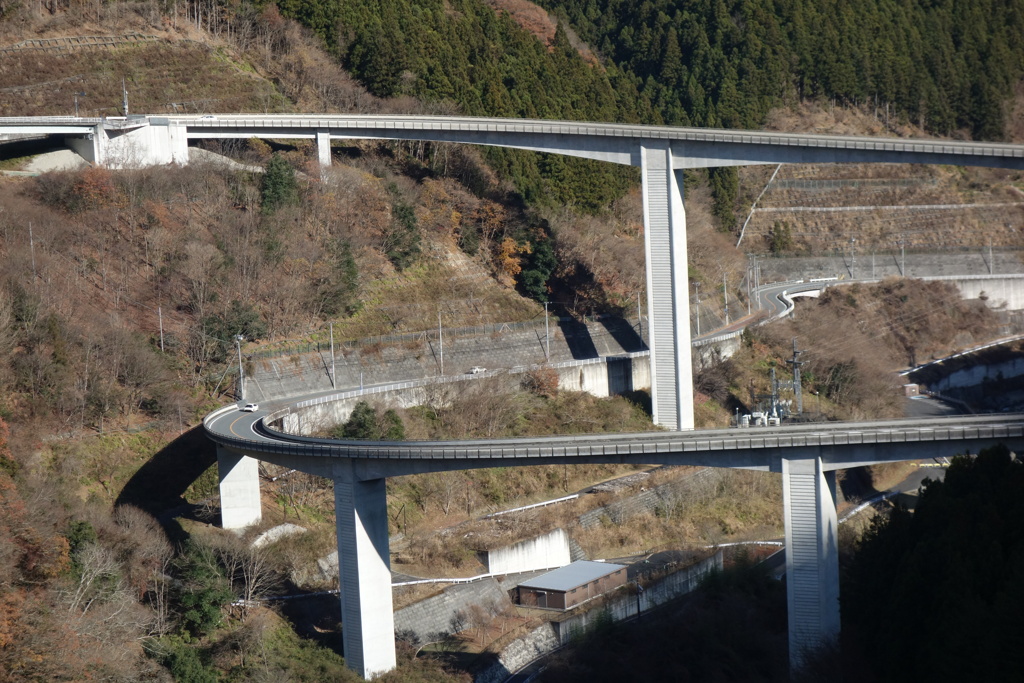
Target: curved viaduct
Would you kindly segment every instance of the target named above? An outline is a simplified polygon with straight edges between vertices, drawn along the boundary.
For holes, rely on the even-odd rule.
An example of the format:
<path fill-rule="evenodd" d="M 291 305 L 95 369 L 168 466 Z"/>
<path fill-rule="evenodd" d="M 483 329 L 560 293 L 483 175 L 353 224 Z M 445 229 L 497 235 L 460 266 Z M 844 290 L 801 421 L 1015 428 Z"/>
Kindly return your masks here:
<path fill-rule="evenodd" d="M 647 126 L 627 124 L 439 116 L 286 114 L 264 115 L 242 114 L 194 116 L 136 116 L 123 119 L 91 119 L 67 117 L 0 118 L 0 134 L 62 135 L 74 149 L 93 162 L 114 167 L 144 164 L 188 163 L 188 141 L 206 138 L 303 138 L 316 140 L 321 166 L 331 165 L 331 140 L 360 139 L 415 140 L 499 146 L 568 155 L 640 167 L 642 175 L 650 336 L 653 416 L 655 423 L 670 429 L 693 429 L 693 413 L 685 216 L 679 171 L 690 168 L 777 163 L 928 163 L 1024 169 L 1024 145 L 946 141 Z"/>
<path fill-rule="evenodd" d="M 266 426 L 261 415 L 238 414 L 233 406 L 208 416 L 205 430 L 217 444 L 225 528 L 244 526 L 260 519 L 257 458 L 332 477 L 335 488 L 345 654 L 349 666 L 366 678 L 395 666 L 385 487 L 385 477 L 411 472 L 502 465 L 573 462 L 666 462 L 766 469 L 783 474 L 787 553 L 790 660 L 796 666 L 808 648 L 837 635 L 839 627 L 834 469 L 842 467 L 968 449 L 1003 440 L 1019 451 L 1024 445 L 1024 417 L 966 418 L 914 424 L 872 423 L 772 430 L 740 437 L 736 432 L 671 431 L 654 434 L 603 435 L 556 440 L 525 439 L 520 441 L 341 445 L 290 436 Z M 778 163 L 927 163 L 1024 169 L 1024 145 L 642 126 L 638 125 L 457 117 L 326 115 L 247 115 L 137 116 L 125 119 L 41 118 L 0 119 L 0 134 L 61 136 L 87 160 L 114 167 L 188 162 L 188 140 L 207 138 L 306 138 L 316 140 L 321 166 L 331 165 L 331 140 L 358 139 L 415 140 L 500 146 L 575 156 L 640 167 L 642 177 L 654 422 L 670 430 L 693 430 L 693 416 L 685 219 L 680 171 L 689 168 Z"/>

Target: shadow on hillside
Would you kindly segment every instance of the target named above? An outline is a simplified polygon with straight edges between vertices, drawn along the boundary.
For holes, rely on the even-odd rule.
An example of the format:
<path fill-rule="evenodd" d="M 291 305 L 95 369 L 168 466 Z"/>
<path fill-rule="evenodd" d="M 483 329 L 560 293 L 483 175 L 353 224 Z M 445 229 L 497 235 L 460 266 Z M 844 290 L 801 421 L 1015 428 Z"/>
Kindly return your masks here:
<path fill-rule="evenodd" d="M 845 470 L 845 475 L 836 483 L 844 499 L 848 501 L 856 501 L 869 500 L 881 493 L 875 486 L 869 469 L 865 467 L 855 467 Z"/>
<path fill-rule="evenodd" d="M 627 319 L 619 318 L 603 317 L 600 322 L 615 341 L 626 352 L 633 352 L 645 350 L 647 347 L 637 330 Z"/>
<path fill-rule="evenodd" d="M 128 505 L 135 506 L 160 520 L 173 540 L 179 540 L 185 533 L 172 520 L 175 515 L 191 513 L 193 506 L 184 499 L 184 494 L 189 485 L 212 465 L 216 464 L 216 449 L 199 424 L 168 444 L 143 465 L 125 485 L 117 499 L 115 506 Z"/>
<path fill-rule="evenodd" d="M 585 324 L 574 319 L 569 316 L 560 316 L 559 326 L 572 357 L 576 360 L 594 358 L 599 355 L 590 333 Z"/>
<path fill-rule="evenodd" d="M 282 601 L 278 604 L 281 614 L 289 621 L 300 636 L 312 640 L 321 646 L 329 648 L 340 654 L 344 654 L 340 601 L 339 595 L 316 594 Z"/>

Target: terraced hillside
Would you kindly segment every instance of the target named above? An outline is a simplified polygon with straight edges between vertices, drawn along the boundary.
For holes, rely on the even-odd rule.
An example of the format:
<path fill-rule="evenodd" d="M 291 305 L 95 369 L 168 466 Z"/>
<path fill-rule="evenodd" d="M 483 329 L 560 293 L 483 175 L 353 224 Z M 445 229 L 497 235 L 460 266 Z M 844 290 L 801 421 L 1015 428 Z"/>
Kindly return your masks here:
<path fill-rule="evenodd" d="M 803 165 L 781 167 L 758 201 L 745 228 L 741 247 L 778 253 L 814 253 L 834 250 L 898 248 L 901 243 L 907 248 L 926 249 L 1021 245 L 1024 222 L 1024 196 L 1012 174 L 925 166 Z"/>

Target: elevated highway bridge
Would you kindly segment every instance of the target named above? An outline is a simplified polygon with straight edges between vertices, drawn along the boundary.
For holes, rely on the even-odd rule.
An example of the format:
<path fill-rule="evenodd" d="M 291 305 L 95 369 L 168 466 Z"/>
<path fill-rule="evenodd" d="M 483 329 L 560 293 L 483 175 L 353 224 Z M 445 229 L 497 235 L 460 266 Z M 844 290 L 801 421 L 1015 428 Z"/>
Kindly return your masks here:
<path fill-rule="evenodd" d="M 256 458 L 290 463 L 298 469 L 329 473 L 335 483 L 346 661 L 367 678 L 395 665 L 384 479 L 400 471 L 446 467 L 574 461 L 584 458 L 628 458 L 630 462 L 702 461 L 711 466 L 750 466 L 782 472 L 784 480 L 791 661 L 798 666 L 806 649 L 836 636 L 839 628 L 834 467 L 870 461 L 920 457 L 923 440 L 938 449 L 964 449 L 1007 440 L 1020 449 L 1020 423 L 1009 419 L 988 423 L 949 422 L 929 434 L 916 426 L 845 426 L 794 436 L 769 436 L 762 447 L 700 432 L 671 436 L 577 437 L 581 440 L 542 447 L 532 439 L 496 447 L 467 444 L 421 445 L 402 450 L 395 445 L 333 446 L 273 432 L 272 422 L 259 429 L 219 411 L 206 420 L 208 434 L 218 445 L 225 527 L 245 526 L 260 519 Z M 680 172 L 687 168 L 784 163 L 924 163 L 1024 169 L 1024 145 L 644 126 L 624 124 L 429 116 L 295 115 L 217 115 L 197 116 L 137 116 L 115 119 L 52 117 L 0 119 L 0 135 L 58 135 L 89 162 L 113 167 L 188 163 L 188 141 L 206 138 L 308 138 L 316 141 L 321 166 L 331 165 L 331 141 L 357 139 L 411 140 L 500 146 L 568 155 L 640 167 L 643 192 L 653 413 L 655 423 L 674 432 L 694 429 L 685 219 Z"/>
<path fill-rule="evenodd" d="M 490 467 L 599 463 L 657 464 L 739 468 L 781 473 L 785 516 L 787 589 L 791 661 L 798 667 L 806 651 L 839 632 L 838 530 L 835 470 L 883 462 L 968 454 L 1001 442 L 1017 453 L 1024 453 L 1024 414 L 847 423 L 818 423 L 769 428 L 645 432 L 641 433 L 436 442 L 369 442 L 341 441 L 289 434 L 280 429 L 283 421 L 307 404 L 332 398 L 320 397 L 248 414 L 231 405 L 210 414 L 204 424 L 208 436 L 218 444 L 223 525 L 243 527 L 258 520 L 260 500 L 257 459 L 329 478 L 334 481 L 346 660 L 364 675 L 383 669 L 394 655 L 389 541 L 385 481 L 390 476 Z"/>

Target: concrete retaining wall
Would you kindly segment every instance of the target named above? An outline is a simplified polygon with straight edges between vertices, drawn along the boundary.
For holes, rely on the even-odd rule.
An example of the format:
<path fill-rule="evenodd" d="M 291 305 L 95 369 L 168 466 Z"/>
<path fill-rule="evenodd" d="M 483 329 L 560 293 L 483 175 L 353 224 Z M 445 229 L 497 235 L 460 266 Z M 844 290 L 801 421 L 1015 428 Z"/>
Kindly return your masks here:
<path fill-rule="evenodd" d="M 511 674 L 539 657 L 549 653 L 556 649 L 560 644 L 555 626 L 550 623 L 546 623 L 524 636 L 513 641 L 503 649 L 495 663 L 483 671 L 474 676 L 474 683 L 503 683 Z"/>
<path fill-rule="evenodd" d="M 572 561 L 568 534 L 560 528 L 547 534 L 520 542 L 511 546 L 490 551 L 487 554 L 488 571 L 493 574 L 504 574 L 560 567 L 567 565 Z"/>
<path fill-rule="evenodd" d="M 342 399 L 302 409 L 284 416 L 282 423 L 283 432 L 308 436 L 322 430 L 326 430 L 347 420 L 358 403 L 364 401 L 374 404 L 381 404 L 388 408 L 404 408 L 423 404 L 426 394 L 426 388 L 416 387 Z"/>
<path fill-rule="evenodd" d="M 413 634 L 422 642 L 429 642 L 439 639 L 439 634 L 452 633 L 467 628 L 469 624 L 465 617 L 472 606 L 476 605 L 494 615 L 511 605 L 511 599 L 494 578 L 488 577 L 472 583 L 450 585 L 439 595 L 418 602 L 396 611 L 394 615 L 395 632 L 400 635 Z"/>
<path fill-rule="evenodd" d="M 1004 308 L 1011 310 L 1024 310 L 1024 278 L 1019 277 L 1013 278 L 995 275 L 990 278 L 967 278 L 950 280 L 960 291 L 963 298 L 967 299 L 984 298 L 988 306 L 995 309 Z"/>
<path fill-rule="evenodd" d="M 610 395 L 609 388 L 609 365 L 601 363 L 576 367 L 558 368 L 559 380 L 559 390 L 586 392 L 598 397 L 606 397 Z"/>
<path fill-rule="evenodd" d="M 545 344 L 544 329 L 513 329 L 482 334 L 446 330 L 444 340 L 444 371 L 449 376 L 467 373 L 474 365 L 491 369 L 544 364 L 548 347 L 552 363 L 602 356 L 616 356 L 643 350 L 643 342 L 627 325 L 593 322 L 572 331 L 569 339 L 557 325 L 552 325 L 550 344 Z M 419 335 L 401 335 L 401 341 L 350 346 L 338 341 L 335 348 L 336 385 L 340 389 L 436 376 L 440 374 L 440 350 L 435 335 L 423 333 Z M 323 341 L 318 345 L 301 345 L 296 351 L 274 356 L 260 356 L 246 362 L 246 399 L 260 401 L 331 390 L 330 372 L 332 367 L 329 342 Z M 649 374 L 645 360 L 643 366 L 634 368 L 633 388 L 649 387 Z M 597 385 L 596 374 L 590 384 Z"/>
<path fill-rule="evenodd" d="M 694 349 L 696 353 L 705 353 L 709 351 L 717 351 L 721 358 L 729 358 L 737 352 L 741 347 L 741 335 L 737 334 L 734 336 L 707 344 Z"/>
<path fill-rule="evenodd" d="M 433 387 L 444 386 L 429 380 L 418 380 L 423 386 L 396 388 L 380 387 L 367 389 L 365 394 L 350 390 L 354 395 L 294 410 L 281 418 L 281 429 L 291 434 L 310 435 L 346 421 L 359 401 L 367 401 L 390 408 L 405 408 L 424 404 L 429 399 L 442 400 Z M 559 375 L 559 385 L 562 389 L 586 392 L 599 397 L 607 397 L 613 388 L 618 393 L 649 387 L 649 361 L 647 357 L 598 359 L 578 365 L 552 367 Z M 476 376 L 460 375 L 447 378 L 449 387 L 466 382 L 490 381 L 495 390 L 512 391 L 521 385 L 524 374 L 499 371 Z M 268 396 L 263 381 L 253 380 L 246 385 L 245 400 L 252 400 L 255 395 Z M 294 362 L 296 368 L 308 370 L 314 383 L 325 375 L 303 362 Z M 278 360 L 261 362 L 276 367 Z"/>
<path fill-rule="evenodd" d="M 1019 357 L 1002 362 L 986 365 L 980 365 L 958 370 L 947 376 L 929 385 L 929 389 L 941 393 L 957 388 L 980 387 L 985 383 L 1011 379 L 1024 376 L 1024 357 Z"/>
<path fill-rule="evenodd" d="M 705 468 L 688 477 L 661 485 L 653 489 L 587 512 L 579 517 L 580 526 L 585 529 L 601 525 L 605 519 L 614 524 L 619 524 L 631 518 L 644 514 L 655 514 L 660 510 L 670 511 L 684 498 L 698 493 L 701 489 L 715 486 L 725 471 L 714 468 Z"/>

